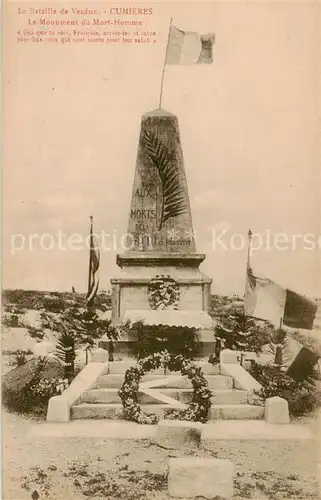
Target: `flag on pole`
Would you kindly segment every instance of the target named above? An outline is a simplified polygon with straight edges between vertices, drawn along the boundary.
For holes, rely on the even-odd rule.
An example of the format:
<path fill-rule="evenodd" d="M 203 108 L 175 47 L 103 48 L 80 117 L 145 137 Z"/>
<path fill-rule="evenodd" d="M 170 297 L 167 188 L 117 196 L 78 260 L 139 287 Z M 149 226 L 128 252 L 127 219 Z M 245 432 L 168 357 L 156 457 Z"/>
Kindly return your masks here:
<path fill-rule="evenodd" d="M 267 278 L 254 275 L 250 266 L 247 267 L 247 283 L 244 304 L 244 308 L 245 314 L 251 316 L 270 321 L 275 327 L 279 327 L 283 315 L 285 299 L 285 290 L 269 279 Z"/>
<path fill-rule="evenodd" d="M 267 278 L 254 275 L 250 266 L 248 264 L 247 271 L 247 280 L 244 307 L 245 314 L 251 316 L 271 322 L 275 327 L 279 327 L 281 322 L 285 325 L 295 328 L 306 329 L 312 329 L 317 308 L 317 304 L 313 301 L 288 289 L 284 288 Z"/>
<path fill-rule="evenodd" d="M 169 34 L 166 57 L 165 63 L 172 65 L 183 65 L 207 63 L 213 63 L 213 46 L 215 39 L 215 35 L 211 34 L 201 35 L 195 32 L 187 31 L 182 31 L 171 24 Z"/>
<path fill-rule="evenodd" d="M 306 329 L 313 330 L 313 325 L 317 310 L 317 302 L 296 293 L 290 290 L 286 290 L 286 299 L 284 311 L 283 323 L 289 327 Z"/>
<path fill-rule="evenodd" d="M 95 297 L 97 293 L 99 284 L 99 275 L 100 253 L 98 243 L 93 233 L 93 219 L 91 216 L 90 221 L 90 243 L 89 266 L 88 289 L 86 297 L 86 305 L 90 307 L 93 303 Z"/>

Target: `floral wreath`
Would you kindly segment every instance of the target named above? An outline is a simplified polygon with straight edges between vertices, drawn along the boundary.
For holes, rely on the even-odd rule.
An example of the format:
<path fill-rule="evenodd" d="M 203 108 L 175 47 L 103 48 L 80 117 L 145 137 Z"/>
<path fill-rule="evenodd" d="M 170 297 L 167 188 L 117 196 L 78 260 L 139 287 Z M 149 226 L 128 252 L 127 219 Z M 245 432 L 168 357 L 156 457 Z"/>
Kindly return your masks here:
<path fill-rule="evenodd" d="M 153 309 L 164 309 L 169 308 L 174 309 L 178 309 L 179 295 L 179 287 L 175 279 L 168 275 L 157 275 L 149 281 L 148 288 L 148 298 L 150 305 Z"/>
<path fill-rule="evenodd" d="M 160 418 L 157 415 L 143 412 L 138 402 L 139 383 L 141 378 L 149 371 L 157 369 L 162 366 L 171 371 L 180 371 L 183 376 L 187 376 L 192 383 L 194 391 L 191 403 L 186 409 L 180 410 L 169 408 L 165 415 L 165 419 L 176 420 L 181 420 L 207 422 L 208 414 L 211 404 L 211 398 L 212 394 L 209 389 L 207 380 L 204 376 L 201 368 L 196 366 L 191 360 L 187 360 L 181 355 L 172 355 L 166 350 L 149 356 L 143 359 L 138 362 L 138 367 L 131 367 L 126 371 L 124 381 L 118 393 L 121 399 L 123 407 L 125 419 L 136 422 L 140 424 L 156 424 Z"/>

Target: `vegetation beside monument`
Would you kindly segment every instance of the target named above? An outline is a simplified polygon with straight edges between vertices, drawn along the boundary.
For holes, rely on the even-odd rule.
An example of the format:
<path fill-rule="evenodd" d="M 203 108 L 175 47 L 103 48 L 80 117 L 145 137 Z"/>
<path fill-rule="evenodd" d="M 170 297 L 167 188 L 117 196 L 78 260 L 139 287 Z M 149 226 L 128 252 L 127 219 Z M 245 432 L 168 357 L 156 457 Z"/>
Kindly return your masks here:
<path fill-rule="evenodd" d="M 48 402 L 51 397 L 61 394 L 67 388 L 69 384 L 68 380 L 64 378 L 63 368 L 59 362 L 53 359 L 43 358 L 33 358 L 28 362 L 5 374 L 2 379 L 2 402 L 4 407 L 11 411 L 39 416 L 43 416 L 46 414 Z"/>
<path fill-rule="evenodd" d="M 222 319 L 215 327 L 215 338 L 218 339 L 223 340 L 225 348 L 240 351 L 246 351 L 261 352 L 263 345 L 269 342 L 269 336 L 268 329 L 258 325 L 253 318 L 245 315 L 243 311 L 233 310 L 227 317 Z"/>
<path fill-rule="evenodd" d="M 60 360 L 64 367 L 65 377 L 71 381 L 75 374 L 75 367 L 76 349 L 82 348 L 86 350 L 91 350 L 102 336 L 107 336 L 108 340 L 113 342 L 119 339 L 119 330 L 112 324 L 110 319 L 101 319 L 95 310 L 73 307 L 54 317 L 51 315 L 46 315 L 46 321 L 45 325 L 54 331 L 59 333 L 55 351 L 56 357 Z"/>
<path fill-rule="evenodd" d="M 83 306 L 86 294 L 74 292 L 53 292 L 32 290 L 12 289 L 6 289 L 2 291 L 2 297 L 5 313 L 10 313 L 14 307 L 21 313 L 28 310 L 44 310 L 48 312 L 59 312 L 71 305 L 75 305 L 79 307 Z M 105 291 L 101 290 L 96 297 L 96 308 L 103 311 L 110 309 L 111 305 L 111 296 Z"/>
<path fill-rule="evenodd" d="M 267 346 L 271 357 L 271 362 L 263 365 L 252 359 L 249 369 L 250 374 L 263 386 L 262 390 L 256 393 L 256 404 L 262 405 L 267 398 L 278 396 L 288 401 L 290 415 L 295 418 L 314 411 L 321 405 L 321 391 L 317 380 L 311 376 L 301 381 L 295 380 L 288 375 L 285 365 L 285 353 L 288 343 L 285 330 L 277 329 L 267 322 L 257 322 L 252 318 L 245 315 L 241 309 L 237 309 L 222 318 L 215 328 L 215 335 L 217 339 L 223 340 L 225 348 L 240 351 L 241 353 L 250 351 L 258 353 L 262 352 L 263 346 Z"/>
<path fill-rule="evenodd" d="M 318 389 L 316 381 L 312 378 L 301 382 L 294 380 L 283 371 L 280 366 L 274 364 L 261 366 L 256 363 L 252 363 L 250 370 L 250 374 L 263 386 L 262 390 L 256 393 L 259 402 L 274 396 L 278 396 L 288 401 L 290 415 L 294 417 L 301 416 L 314 411 L 321 405 L 321 392 L 320 388 Z"/>
<path fill-rule="evenodd" d="M 61 310 L 52 312 L 52 308 L 40 310 L 40 323 L 35 326 L 27 326 L 29 335 L 41 342 L 45 338 L 46 332 L 50 331 L 55 338 L 55 344 L 52 352 L 48 352 L 41 356 L 34 356 L 28 361 L 28 357 L 32 351 L 24 351 L 20 349 L 6 352 L 11 357 L 10 363 L 16 367 L 3 376 L 2 383 L 2 401 L 4 406 L 11 411 L 42 416 L 46 414 L 47 406 L 50 398 L 60 394 L 66 389 L 78 372 L 75 364 L 76 354 L 80 350 L 89 350 L 95 346 L 99 338 L 104 335 L 112 342 L 119 338 L 119 331 L 111 324 L 111 320 L 100 316 L 95 310 L 87 309 L 78 306 L 76 300 L 71 303 L 68 299 Z M 17 297 L 23 304 L 23 297 L 32 302 L 32 297 L 29 293 L 23 294 L 17 293 Z M 35 295 L 39 300 L 39 293 L 35 291 Z M 11 310 L 12 306 L 6 306 Z"/>

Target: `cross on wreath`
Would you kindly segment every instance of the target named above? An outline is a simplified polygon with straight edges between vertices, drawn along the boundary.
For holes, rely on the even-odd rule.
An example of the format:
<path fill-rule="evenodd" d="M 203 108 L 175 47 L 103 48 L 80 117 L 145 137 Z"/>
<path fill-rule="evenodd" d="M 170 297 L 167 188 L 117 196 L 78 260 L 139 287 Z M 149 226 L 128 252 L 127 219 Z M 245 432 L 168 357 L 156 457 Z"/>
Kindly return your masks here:
<path fill-rule="evenodd" d="M 188 405 L 182 403 L 177 400 L 158 391 L 148 390 L 150 389 L 168 384 L 169 381 L 174 382 L 180 379 L 182 375 L 176 376 L 170 378 L 170 381 L 168 377 L 161 379 L 154 380 L 143 382 L 145 383 L 140 384 L 139 391 L 143 393 L 153 397 L 158 400 L 168 404 L 175 408 L 186 409 Z"/>

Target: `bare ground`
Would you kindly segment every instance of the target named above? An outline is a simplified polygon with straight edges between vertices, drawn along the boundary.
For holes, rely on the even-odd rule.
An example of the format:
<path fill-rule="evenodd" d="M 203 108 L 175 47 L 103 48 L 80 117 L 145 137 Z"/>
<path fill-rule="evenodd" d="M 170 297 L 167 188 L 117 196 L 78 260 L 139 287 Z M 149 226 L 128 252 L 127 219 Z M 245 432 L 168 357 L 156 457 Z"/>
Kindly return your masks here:
<path fill-rule="evenodd" d="M 169 451 L 152 444 L 147 440 L 125 440 L 98 438 L 76 438 L 30 437 L 30 430 L 36 422 L 21 416 L 3 412 L 3 488 L 2 499 L 7 500 L 33 499 L 82 500 L 89 498 L 103 498 L 107 500 L 170 500 L 167 491 L 167 468 L 168 458 L 189 455 L 208 457 L 229 458 L 234 462 L 236 469 L 234 500 L 244 500 L 249 497 L 253 500 L 318 499 L 317 475 L 318 451 L 317 441 L 285 441 L 235 441 L 231 440 L 217 441 L 211 446 L 198 451 Z M 304 424 L 314 429 L 316 424 L 314 419 L 305 419 Z"/>

